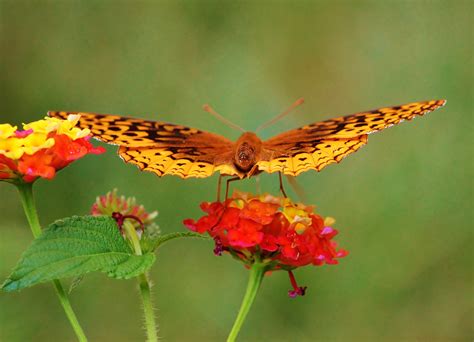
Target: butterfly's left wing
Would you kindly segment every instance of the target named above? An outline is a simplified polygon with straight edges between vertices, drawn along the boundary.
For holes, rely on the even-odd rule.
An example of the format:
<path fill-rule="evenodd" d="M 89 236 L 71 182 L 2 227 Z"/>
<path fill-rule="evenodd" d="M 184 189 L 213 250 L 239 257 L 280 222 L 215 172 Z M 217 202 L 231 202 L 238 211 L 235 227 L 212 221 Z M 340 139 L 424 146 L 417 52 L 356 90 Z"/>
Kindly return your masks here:
<path fill-rule="evenodd" d="M 262 157 L 258 164 L 258 169 L 269 173 L 279 171 L 289 175 L 295 176 L 305 171 L 312 169 L 319 171 L 329 164 L 339 162 L 346 156 L 354 152 L 367 143 L 368 134 L 379 131 L 406 120 L 410 120 L 417 116 L 421 116 L 444 105 L 446 100 L 434 100 L 432 101 L 418 102 L 392 107 L 383 108 L 322 121 L 285 132 L 263 142 L 263 150 Z"/>
<path fill-rule="evenodd" d="M 233 175 L 237 174 L 232 162 L 232 156 L 233 142 L 219 135 L 189 127 L 161 122 L 144 120 L 129 117 L 79 112 L 59 112 L 49 111 L 49 116 L 63 119 L 67 119 L 69 114 L 80 114 L 79 127 L 89 129 L 94 137 L 109 144 L 119 145 L 119 154 L 125 162 L 133 163 L 143 170 L 152 172 L 160 176 L 169 175 L 177 175 L 183 178 L 195 177 L 200 178 L 207 177 L 218 171 L 222 174 Z"/>
<path fill-rule="evenodd" d="M 367 143 L 367 134 L 362 135 L 351 138 L 337 139 L 333 138 L 327 139 L 323 137 L 313 137 L 308 134 L 300 134 L 300 139 L 296 141 L 279 139 L 278 136 L 263 142 L 263 151 L 261 160 L 257 163 L 258 169 L 269 173 L 276 172 L 281 172 L 287 175 L 296 176 L 305 171 L 312 169 L 320 171 L 326 166 L 332 163 L 340 162 L 346 156 L 351 153 L 356 151 Z"/>

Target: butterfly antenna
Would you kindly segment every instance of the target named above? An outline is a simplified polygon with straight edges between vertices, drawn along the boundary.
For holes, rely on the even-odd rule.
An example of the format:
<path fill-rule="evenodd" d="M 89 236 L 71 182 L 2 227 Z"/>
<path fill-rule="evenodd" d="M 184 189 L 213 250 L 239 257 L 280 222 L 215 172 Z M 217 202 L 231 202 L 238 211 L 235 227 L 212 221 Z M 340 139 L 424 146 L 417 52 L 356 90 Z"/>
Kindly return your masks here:
<path fill-rule="evenodd" d="M 292 105 L 283 112 L 272 119 L 261 125 L 257 128 L 256 132 L 257 132 L 271 125 L 279 120 L 288 114 L 294 109 L 300 105 L 304 103 L 304 98 L 299 98 L 299 99 L 295 101 Z"/>
<path fill-rule="evenodd" d="M 210 105 L 206 104 L 204 105 L 203 106 L 203 110 L 209 113 L 228 126 L 241 131 L 241 132 L 245 132 L 245 130 L 239 126 L 233 123 L 216 112 Z"/>

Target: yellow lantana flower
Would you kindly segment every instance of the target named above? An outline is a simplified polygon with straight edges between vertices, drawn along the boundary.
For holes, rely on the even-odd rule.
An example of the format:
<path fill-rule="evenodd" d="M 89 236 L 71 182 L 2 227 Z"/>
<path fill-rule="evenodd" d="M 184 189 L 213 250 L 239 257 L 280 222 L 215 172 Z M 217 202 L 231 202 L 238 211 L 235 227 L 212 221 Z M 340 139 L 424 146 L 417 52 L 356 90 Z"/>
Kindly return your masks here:
<path fill-rule="evenodd" d="M 105 151 L 102 147 L 95 148 L 89 141 L 91 130 L 75 127 L 81 115 L 70 115 L 67 120 L 61 120 L 49 117 L 23 125 L 23 130 L 17 130 L 17 127 L 9 124 L 0 124 L 0 180 L 15 181 L 21 179 L 26 182 L 31 182 L 39 177 L 49 179 L 53 178 L 57 170 L 62 169 L 73 161 L 82 157 L 87 154 L 99 154 Z"/>
<path fill-rule="evenodd" d="M 17 127 L 9 124 L 0 124 L 0 154 L 1 154 L 13 160 L 17 160 L 21 158 L 23 154 L 31 155 L 42 149 L 46 149 L 51 147 L 55 144 L 55 140 L 49 136 L 51 133 L 67 135 L 72 141 L 83 138 L 91 134 L 89 129 L 82 129 L 75 127 L 81 115 L 70 115 L 67 120 L 63 120 L 47 117 L 44 119 L 35 121 L 27 124 L 23 124 L 23 131 L 18 134 Z"/>

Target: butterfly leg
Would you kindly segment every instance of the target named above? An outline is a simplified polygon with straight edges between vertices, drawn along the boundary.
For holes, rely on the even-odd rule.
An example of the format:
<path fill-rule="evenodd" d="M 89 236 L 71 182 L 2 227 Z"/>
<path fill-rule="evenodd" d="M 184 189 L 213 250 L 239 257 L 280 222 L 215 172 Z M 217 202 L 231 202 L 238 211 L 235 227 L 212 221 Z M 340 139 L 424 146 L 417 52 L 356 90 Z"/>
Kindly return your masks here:
<path fill-rule="evenodd" d="M 226 201 L 228 197 L 229 183 L 237 180 L 241 180 L 240 179 L 239 177 L 235 177 L 228 179 L 226 182 L 226 188 L 225 199 Z"/>
<path fill-rule="evenodd" d="M 286 198 L 288 197 L 285 191 L 283 186 L 282 175 L 280 171 L 278 172 L 279 176 L 279 180 L 280 190 L 284 197 Z"/>
<path fill-rule="evenodd" d="M 219 176 L 217 190 L 217 202 L 220 202 L 220 197 L 221 189 L 222 177 L 223 177 L 220 173 Z"/>

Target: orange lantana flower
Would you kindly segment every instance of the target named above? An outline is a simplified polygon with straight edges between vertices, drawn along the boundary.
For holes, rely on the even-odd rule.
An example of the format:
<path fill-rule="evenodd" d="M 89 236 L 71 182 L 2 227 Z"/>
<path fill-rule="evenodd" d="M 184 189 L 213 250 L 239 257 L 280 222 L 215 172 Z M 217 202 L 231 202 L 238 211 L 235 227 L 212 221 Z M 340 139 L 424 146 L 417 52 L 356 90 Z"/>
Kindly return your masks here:
<path fill-rule="evenodd" d="M 79 119 L 80 115 L 70 115 L 66 121 L 48 117 L 28 124 L 23 124 L 23 130 L 18 130 L 16 126 L 8 124 L 0 124 L 0 180 L 15 182 L 17 181 L 32 182 L 38 178 L 52 179 L 59 170 L 87 154 L 99 154 L 106 151 L 101 147 L 94 147 L 89 141 L 91 136 L 89 130 L 75 127 Z"/>
<path fill-rule="evenodd" d="M 218 255 L 227 252 L 249 266 L 256 262 L 266 264 L 266 271 L 277 270 L 289 270 L 290 279 L 294 288 L 289 295 L 303 295 L 305 288 L 297 286 L 291 271 L 298 267 L 309 265 L 337 264 L 339 259 L 349 254 L 343 249 L 338 249 L 336 242 L 332 239 L 337 235 L 338 231 L 331 227 L 334 222 L 332 218 L 324 218 L 314 212 L 314 207 L 292 202 L 289 198 L 275 197 L 267 194 L 256 196 L 246 193 L 235 192 L 232 197 L 224 202 L 202 203 L 200 208 L 207 214 L 198 220 L 187 219 L 183 222 L 190 230 L 200 233 L 207 233 L 214 238 L 216 245 L 214 252 Z"/>

